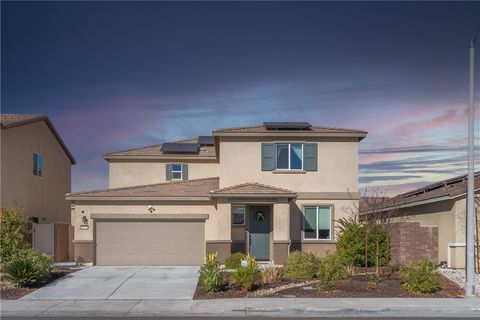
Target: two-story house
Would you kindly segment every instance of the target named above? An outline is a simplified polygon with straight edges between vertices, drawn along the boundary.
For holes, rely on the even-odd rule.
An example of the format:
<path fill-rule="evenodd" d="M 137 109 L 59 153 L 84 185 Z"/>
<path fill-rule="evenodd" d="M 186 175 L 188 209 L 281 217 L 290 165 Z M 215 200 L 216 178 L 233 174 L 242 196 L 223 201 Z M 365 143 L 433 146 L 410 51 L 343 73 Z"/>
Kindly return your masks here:
<path fill-rule="evenodd" d="M 53 256 L 56 261 L 68 261 L 71 255 L 73 259 L 73 249 L 70 244 L 73 236 L 70 225 L 70 206 L 64 195 L 71 191 L 71 166 L 76 163 L 74 158 L 50 120 L 47 116 L 34 114 L 1 114 L 0 120 L 1 128 L 1 208 L 19 207 L 33 225 L 32 240 L 32 245 Z"/>
<path fill-rule="evenodd" d="M 79 260 L 100 265 L 201 265 L 205 255 L 211 252 L 218 252 L 221 261 L 234 252 L 248 253 L 260 260 L 283 264 L 290 251 L 297 250 L 311 252 L 320 256 L 335 250 L 335 219 L 347 215 L 354 207 L 358 207 L 358 143 L 368 134 L 364 131 L 345 129 L 317 127 L 304 122 L 298 123 L 288 122 L 270 123 L 257 126 L 214 130 L 213 135 L 187 140 L 105 154 L 104 158 L 109 162 L 109 189 L 75 193 L 67 195 L 72 204 L 72 223 L 75 227 L 75 255 Z"/>

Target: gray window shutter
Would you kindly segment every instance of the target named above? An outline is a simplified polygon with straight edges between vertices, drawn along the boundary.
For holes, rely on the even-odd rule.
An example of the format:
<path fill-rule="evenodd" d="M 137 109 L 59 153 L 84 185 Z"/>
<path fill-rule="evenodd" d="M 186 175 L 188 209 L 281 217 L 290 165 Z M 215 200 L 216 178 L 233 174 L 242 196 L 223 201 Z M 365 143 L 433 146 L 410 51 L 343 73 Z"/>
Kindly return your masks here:
<path fill-rule="evenodd" d="M 276 156 L 275 151 L 275 144 L 271 143 L 262 143 L 261 148 L 261 165 L 262 171 L 271 171 L 275 170 L 275 160 Z"/>
<path fill-rule="evenodd" d="M 304 170 L 307 171 L 317 171 L 317 144 L 304 144 Z"/>
<path fill-rule="evenodd" d="M 188 180 L 188 164 L 183 164 L 182 167 L 182 176 L 183 180 Z"/>
<path fill-rule="evenodd" d="M 166 179 L 167 181 L 172 180 L 172 165 L 170 164 L 166 164 Z"/>

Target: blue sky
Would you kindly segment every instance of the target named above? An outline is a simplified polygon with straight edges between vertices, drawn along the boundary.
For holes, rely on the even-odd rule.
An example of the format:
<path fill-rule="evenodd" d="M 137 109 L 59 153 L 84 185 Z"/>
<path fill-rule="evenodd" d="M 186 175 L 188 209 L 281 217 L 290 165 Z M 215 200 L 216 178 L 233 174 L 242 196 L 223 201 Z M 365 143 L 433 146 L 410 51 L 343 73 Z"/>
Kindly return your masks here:
<path fill-rule="evenodd" d="M 360 145 L 360 183 L 363 188 L 382 188 L 393 194 L 466 172 L 466 118 L 468 74 L 468 40 L 480 23 L 480 3 L 470 2 L 222 2 L 2 2 L 2 96 L 2 113 L 47 113 L 79 162 L 73 169 L 73 191 L 107 187 L 108 169 L 100 154 L 121 149 L 208 134 L 215 128 L 256 124 L 266 121 L 309 121 L 317 125 L 369 130 L 369 135 Z"/>

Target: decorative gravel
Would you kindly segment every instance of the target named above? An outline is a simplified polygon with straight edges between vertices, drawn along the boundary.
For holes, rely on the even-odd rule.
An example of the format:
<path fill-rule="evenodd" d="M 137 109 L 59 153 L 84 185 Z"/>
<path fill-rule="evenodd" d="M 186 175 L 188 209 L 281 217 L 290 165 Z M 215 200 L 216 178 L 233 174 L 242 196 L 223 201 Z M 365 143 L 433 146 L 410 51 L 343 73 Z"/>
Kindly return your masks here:
<path fill-rule="evenodd" d="M 266 289 L 262 289 L 254 292 L 247 296 L 253 298 L 256 297 L 269 296 L 286 289 L 294 288 L 298 287 L 309 286 L 313 284 L 319 283 L 319 280 L 309 280 L 311 281 L 307 281 L 299 283 L 291 283 L 283 285 L 276 287 Z"/>
<path fill-rule="evenodd" d="M 465 288 L 465 271 L 463 270 L 450 269 L 444 268 L 440 268 L 439 270 L 442 275 L 443 275 L 450 280 L 456 283 L 463 288 Z M 480 274 L 475 274 L 475 286 L 477 291 L 476 294 L 480 296 Z"/>

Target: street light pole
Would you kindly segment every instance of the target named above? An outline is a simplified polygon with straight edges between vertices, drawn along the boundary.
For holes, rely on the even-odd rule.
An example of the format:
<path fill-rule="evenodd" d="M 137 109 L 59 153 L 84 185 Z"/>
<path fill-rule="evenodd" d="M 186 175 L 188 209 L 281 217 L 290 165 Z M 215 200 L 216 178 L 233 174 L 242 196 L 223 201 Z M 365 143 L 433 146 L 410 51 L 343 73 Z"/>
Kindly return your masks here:
<path fill-rule="evenodd" d="M 468 168 L 467 191 L 467 200 L 466 231 L 466 273 L 465 296 L 475 296 L 475 287 L 474 252 L 474 171 L 474 118 L 475 114 L 474 105 L 474 79 L 475 47 L 475 41 L 480 29 L 478 29 L 474 36 L 470 41 L 470 59 L 469 82 L 469 110 L 468 133 Z"/>

